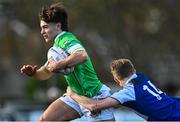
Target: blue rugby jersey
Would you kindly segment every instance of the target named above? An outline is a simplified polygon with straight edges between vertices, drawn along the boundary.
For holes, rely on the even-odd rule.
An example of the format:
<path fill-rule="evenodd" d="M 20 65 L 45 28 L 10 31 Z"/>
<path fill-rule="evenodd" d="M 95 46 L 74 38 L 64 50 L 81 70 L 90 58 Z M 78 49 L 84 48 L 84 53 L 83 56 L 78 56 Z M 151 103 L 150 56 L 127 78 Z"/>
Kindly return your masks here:
<path fill-rule="evenodd" d="M 123 105 L 133 109 L 134 110 L 142 117 L 150 121 L 157 120 L 180 120 L 180 98 L 177 98 L 169 96 L 164 93 L 155 87 L 151 82 L 148 77 L 141 73 L 136 73 L 138 74 L 133 74 L 128 80 L 122 90 L 119 91 L 114 93 L 111 97 L 117 100 Z"/>

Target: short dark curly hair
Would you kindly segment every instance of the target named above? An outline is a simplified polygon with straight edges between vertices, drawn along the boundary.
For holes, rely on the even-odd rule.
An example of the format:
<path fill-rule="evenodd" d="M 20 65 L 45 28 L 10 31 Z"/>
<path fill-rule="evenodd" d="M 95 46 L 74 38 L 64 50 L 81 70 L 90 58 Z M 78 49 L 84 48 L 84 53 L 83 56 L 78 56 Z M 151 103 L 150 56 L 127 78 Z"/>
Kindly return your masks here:
<path fill-rule="evenodd" d="M 61 29 L 64 31 L 68 31 L 68 15 L 66 10 L 62 4 L 63 3 L 58 2 L 58 3 L 53 4 L 49 6 L 42 7 L 42 8 L 39 13 L 39 20 L 40 20 L 44 21 L 48 23 L 53 22 L 51 23 L 56 23 L 60 22 L 61 24 Z"/>

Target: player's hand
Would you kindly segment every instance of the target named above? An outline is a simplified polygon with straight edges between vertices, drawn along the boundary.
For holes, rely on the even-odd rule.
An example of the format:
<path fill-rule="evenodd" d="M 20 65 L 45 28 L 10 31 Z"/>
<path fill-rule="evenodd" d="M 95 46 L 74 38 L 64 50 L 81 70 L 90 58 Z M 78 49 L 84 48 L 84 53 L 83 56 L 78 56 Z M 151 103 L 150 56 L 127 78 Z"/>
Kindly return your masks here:
<path fill-rule="evenodd" d="M 55 61 L 51 59 L 49 59 L 48 62 L 49 62 L 47 68 L 50 72 L 56 72 L 58 69 L 58 62 Z"/>
<path fill-rule="evenodd" d="M 31 76 L 35 74 L 37 69 L 37 66 L 35 65 L 23 65 L 21 69 L 20 68 L 21 73 L 23 73 L 29 76 Z"/>

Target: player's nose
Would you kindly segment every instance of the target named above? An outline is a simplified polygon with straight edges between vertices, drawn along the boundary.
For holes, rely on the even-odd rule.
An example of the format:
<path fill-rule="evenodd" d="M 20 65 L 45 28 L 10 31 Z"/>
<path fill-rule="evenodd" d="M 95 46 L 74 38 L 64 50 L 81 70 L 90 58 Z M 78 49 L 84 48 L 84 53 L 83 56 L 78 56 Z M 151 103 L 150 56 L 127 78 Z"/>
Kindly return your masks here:
<path fill-rule="evenodd" d="M 41 29 L 41 33 L 42 35 L 45 34 L 45 33 L 44 29 Z"/>

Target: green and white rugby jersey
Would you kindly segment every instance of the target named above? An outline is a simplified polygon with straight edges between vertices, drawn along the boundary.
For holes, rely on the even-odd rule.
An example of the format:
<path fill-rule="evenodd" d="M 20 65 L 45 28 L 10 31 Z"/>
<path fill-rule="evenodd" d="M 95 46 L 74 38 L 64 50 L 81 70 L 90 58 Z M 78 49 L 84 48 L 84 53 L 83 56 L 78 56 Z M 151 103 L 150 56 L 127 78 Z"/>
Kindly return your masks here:
<path fill-rule="evenodd" d="M 91 61 L 89 55 L 88 58 L 86 62 L 75 66 L 74 71 L 74 72 L 68 75 L 64 75 L 65 78 L 68 84 L 73 91 L 79 94 L 84 96 L 91 97 L 95 96 L 97 93 L 101 88 L 103 84 L 102 84 L 98 78 L 96 73 L 94 69 Z M 71 54 L 79 50 L 85 50 L 81 43 L 72 33 L 68 32 L 61 32 L 55 39 L 54 46 L 57 46 L 63 49 L 69 53 L 70 54 Z"/>

